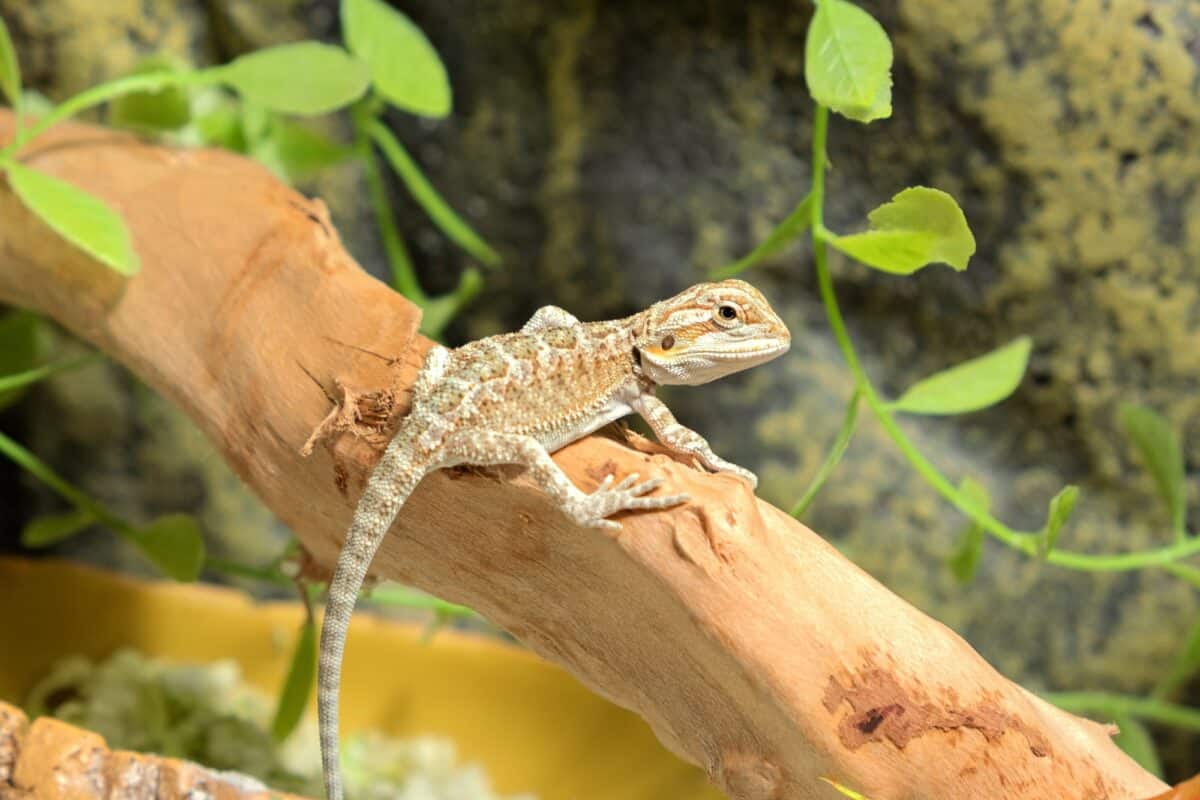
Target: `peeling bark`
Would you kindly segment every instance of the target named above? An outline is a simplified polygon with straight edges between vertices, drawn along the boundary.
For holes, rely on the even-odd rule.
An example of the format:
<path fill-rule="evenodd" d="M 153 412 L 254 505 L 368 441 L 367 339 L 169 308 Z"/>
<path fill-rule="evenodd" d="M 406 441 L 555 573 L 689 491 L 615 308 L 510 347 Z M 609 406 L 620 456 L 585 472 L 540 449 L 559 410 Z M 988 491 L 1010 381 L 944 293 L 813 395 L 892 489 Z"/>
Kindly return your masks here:
<path fill-rule="evenodd" d="M 621 515 L 623 529 L 611 535 L 575 527 L 514 470 L 447 470 L 425 478 L 380 551 L 374 571 L 473 607 L 603 695 L 643 715 L 669 749 L 704 768 L 715 783 L 738 800 L 832 797 L 823 775 L 877 800 L 929 798 L 1142 798 L 1167 788 L 1112 745 L 1109 728 L 1057 710 L 999 675 L 953 632 L 904 603 L 804 526 L 754 496 L 732 476 L 704 474 L 635 439 L 622 442 L 600 435 L 577 442 L 556 454 L 556 460 L 585 492 L 609 473 L 664 477 L 670 489 L 691 494 L 692 503 L 662 512 Z M 382 438 L 365 435 L 360 401 L 375 391 L 394 426 L 429 342 L 416 334 L 419 310 L 363 272 L 344 251 L 323 203 L 305 199 L 247 160 L 221 152 L 159 149 L 98 128 L 76 125 L 57 128 L 25 153 L 25 162 L 101 196 L 125 216 L 145 267 L 126 281 L 57 238 L 0 184 L 0 299 L 42 311 L 118 360 L 185 410 L 214 441 L 242 478 L 324 564 L 332 563 Z M 352 387 L 353 408 L 329 416 L 339 386 Z M 327 416 L 326 429 L 308 459 L 298 453 Z M 11 117 L 0 112 L 0 142 L 11 137 Z"/>

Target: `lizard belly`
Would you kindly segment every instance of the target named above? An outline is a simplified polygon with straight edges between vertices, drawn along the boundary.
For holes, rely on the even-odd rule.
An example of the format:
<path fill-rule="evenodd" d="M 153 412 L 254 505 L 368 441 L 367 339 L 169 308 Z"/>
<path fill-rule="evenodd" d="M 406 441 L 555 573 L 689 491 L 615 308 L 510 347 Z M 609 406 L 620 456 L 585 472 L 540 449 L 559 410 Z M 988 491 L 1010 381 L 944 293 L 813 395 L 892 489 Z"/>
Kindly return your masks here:
<path fill-rule="evenodd" d="M 607 404 L 593 414 L 583 419 L 575 426 L 554 432 L 538 438 L 547 451 L 552 453 L 568 444 L 585 436 L 616 420 L 628 415 L 633 411 L 626 398 L 618 396 L 609 400 Z"/>

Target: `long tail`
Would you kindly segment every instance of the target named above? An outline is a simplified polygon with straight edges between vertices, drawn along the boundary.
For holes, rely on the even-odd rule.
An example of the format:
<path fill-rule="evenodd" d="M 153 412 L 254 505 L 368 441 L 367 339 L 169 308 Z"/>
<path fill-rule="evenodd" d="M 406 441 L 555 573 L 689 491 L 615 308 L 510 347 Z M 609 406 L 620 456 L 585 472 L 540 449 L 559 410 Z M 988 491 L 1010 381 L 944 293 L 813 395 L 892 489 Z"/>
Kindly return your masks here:
<path fill-rule="evenodd" d="M 319 731 L 325 788 L 327 800 L 344 800 L 340 770 L 338 737 L 339 723 L 339 692 L 342 662 L 347 631 L 357 597 L 376 552 L 399 511 L 424 474 L 405 468 L 401 444 L 397 436 L 374 470 L 357 508 L 329 586 L 320 642 L 318 678 Z"/>

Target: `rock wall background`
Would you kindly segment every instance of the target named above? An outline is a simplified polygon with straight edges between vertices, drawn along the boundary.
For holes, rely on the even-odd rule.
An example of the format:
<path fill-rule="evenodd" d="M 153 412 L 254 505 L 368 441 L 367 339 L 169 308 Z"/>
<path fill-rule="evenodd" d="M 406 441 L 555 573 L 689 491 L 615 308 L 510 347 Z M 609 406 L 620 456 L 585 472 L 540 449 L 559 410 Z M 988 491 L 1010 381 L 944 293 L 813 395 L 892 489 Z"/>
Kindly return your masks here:
<path fill-rule="evenodd" d="M 1050 497 L 1065 481 L 1080 484 L 1084 496 L 1061 547 L 1110 553 L 1168 542 L 1168 519 L 1113 420 L 1119 401 L 1145 402 L 1164 414 L 1183 438 L 1193 520 L 1200 509 L 1200 2 L 1190 0 L 1018 0 L 862 2 L 886 26 L 896 47 L 894 118 L 865 127 L 836 118 L 830 131 L 829 226 L 856 230 L 868 210 L 911 183 L 945 188 L 962 203 L 979 245 L 965 275 L 938 267 L 901 279 L 835 261 L 840 298 L 869 372 L 889 390 L 1026 333 L 1036 342 L 1030 372 L 1016 396 L 998 408 L 958 419 L 906 420 L 906 429 L 945 472 L 985 482 L 1001 517 L 1017 526 L 1038 527 Z M 754 246 L 807 190 L 811 107 L 803 81 L 803 38 L 811 6 L 795 1 L 689 3 L 414 0 L 398 4 L 425 30 L 446 61 L 455 90 L 455 115 L 439 124 L 394 115 L 394 126 L 439 188 L 506 257 L 502 272 L 489 276 L 488 293 L 449 332 L 456 341 L 517 327 L 537 306 L 554 301 L 589 319 L 624 314 L 671 293 Z M 961 632 L 998 668 L 1033 688 L 1147 691 L 1200 611 L 1196 592 L 1162 573 L 1079 574 L 1037 564 L 989 541 L 976 582 L 960 587 L 942 566 L 963 521 L 911 472 L 879 430 L 865 421 L 849 453 L 806 522 L 904 597 Z M 128 507 L 193 503 L 222 548 L 270 549 L 267 519 L 185 423 L 147 424 L 174 415 L 116 374 L 82 391 L 61 380 L 20 412 L 29 444 L 89 489 Z M 786 508 L 803 490 L 839 424 L 852 385 L 824 325 L 807 250 L 800 245 L 747 275 L 784 308 L 796 343 L 788 358 L 716 386 L 667 393 L 680 418 L 706 433 L 720 452 L 760 471 L 762 495 Z M 275 41 L 336 35 L 336 4 L 330 0 L 153 0 L 110 2 L 0 0 L 0 12 L 13 28 L 28 81 L 56 99 L 130 68 L 143 55 L 167 49 L 206 64 Z M 341 170 L 309 188 L 327 199 L 352 251 L 378 275 L 385 271 L 355 174 Z M 451 288 L 464 261 L 400 192 L 403 226 L 426 284 L 433 291 Z M 1200 769 L 1184 740 L 1166 737 L 1166 755 L 1177 775 Z M 37 512 L 42 496 L 27 491 L 15 496 L 26 516 Z M 108 550 L 112 541 L 101 533 L 76 547 Z M 97 406 L 106 406 L 120 425 L 94 423 Z M 20 519 L 5 519 L 0 537 L 13 541 Z"/>

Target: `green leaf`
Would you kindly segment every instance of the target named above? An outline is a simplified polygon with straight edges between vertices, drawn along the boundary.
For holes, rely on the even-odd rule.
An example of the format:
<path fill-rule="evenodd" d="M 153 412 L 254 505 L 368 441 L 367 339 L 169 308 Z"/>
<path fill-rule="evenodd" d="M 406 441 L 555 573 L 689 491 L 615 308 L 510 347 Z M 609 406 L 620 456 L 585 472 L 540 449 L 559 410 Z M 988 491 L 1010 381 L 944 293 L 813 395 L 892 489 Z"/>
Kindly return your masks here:
<path fill-rule="evenodd" d="M 811 193 L 804 197 L 788 216 L 771 231 L 766 239 L 740 260 L 714 271 L 711 276 L 715 281 L 735 276 L 776 253 L 805 231 L 811 223 Z"/>
<path fill-rule="evenodd" d="M 141 91 L 119 96 L 112 101 L 109 107 L 108 116 L 110 124 L 138 131 L 148 131 L 152 132 L 178 130 L 191 120 L 191 106 L 188 90 L 178 85 L 172 85 L 155 91 Z M 175 59 L 165 54 L 144 59 L 133 69 L 133 74 L 170 71 L 178 72 L 185 68 Z"/>
<path fill-rule="evenodd" d="M 963 213 L 954 199 L 947 193 L 927 187 L 910 187 L 900 192 L 889 202 L 869 213 L 870 229 L 864 233 L 826 237 L 830 244 L 867 265 L 892 274 L 910 274 L 931 263 L 944 263 L 960 271 L 966 268 L 970 257 L 975 252 L 976 244 Z"/>
<path fill-rule="evenodd" d="M 862 395 L 861 391 L 856 391 L 847 405 L 843 420 L 832 446 L 807 489 L 789 512 L 795 518 L 799 519 L 811 504 L 840 461 L 848 447 L 856 428 L 858 404 Z"/>
<path fill-rule="evenodd" d="M 918 381 L 903 393 L 900 398 L 888 405 L 891 410 L 924 415 L 947 415 L 960 414 L 982 409 L 1002 401 L 1015 391 L 1025 372 L 1031 348 L 1031 339 L 1025 335 L 987 354 L 967 361 Z"/>
<path fill-rule="evenodd" d="M 985 535 L 985 529 L 974 519 L 970 519 L 960 534 L 958 546 L 946 561 L 947 566 L 958 581 L 964 584 L 969 583 L 974 577 L 982 552 Z M 968 477 L 963 479 L 958 488 L 959 493 L 986 513 L 990 510 L 990 498 L 985 487 L 974 479 Z"/>
<path fill-rule="evenodd" d="M 123 275 L 130 276 L 138 271 L 140 264 L 131 242 L 130 234 L 120 216 L 101 200 L 58 179 L 25 167 L 12 161 L 7 168 L 7 175 L 12 187 L 23 203 L 58 234 L 96 259 Z"/>
<path fill-rule="evenodd" d="M 1047 521 L 1038 541 L 1038 558 L 1045 559 L 1053 549 L 1063 526 L 1068 519 L 1077 502 L 1079 491 L 1076 486 L 1068 485 L 1058 492 L 1050 502 Z"/>
<path fill-rule="evenodd" d="M 26 525 L 21 533 L 21 542 L 23 546 L 33 549 L 48 547 L 67 539 L 98 521 L 91 513 L 77 509 L 62 513 L 46 515 L 36 518 Z"/>
<path fill-rule="evenodd" d="M 419 115 L 440 118 L 449 114 L 452 104 L 451 90 L 445 68 L 435 49 L 422 32 L 408 17 L 380 0 L 342 0 L 341 13 L 344 39 L 349 50 L 369 64 L 374 85 L 379 95 L 394 106 Z"/>
<path fill-rule="evenodd" d="M 272 123 L 268 134 L 254 153 L 255 157 L 285 179 L 292 182 L 304 180 L 324 169 L 347 159 L 353 154 L 352 150 L 305 126 L 282 119 L 275 119 Z"/>
<path fill-rule="evenodd" d="M 14 45 L 4 21 L 0 17 L 0 91 L 19 115 L 22 102 L 21 82 L 19 66 Z"/>
<path fill-rule="evenodd" d="M 368 86 L 371 75 L 367 66 L 338 47 L 309 41 L 282 45 L 253 52 L 238 58 L 221 69 L 219 78 L 239 93 L 243 98 L 272 111 L 305 115 L 320 115 L 346 106 L 363 96 Z"/>
<path fill-rule="evenodd" d="M 192 515 L 177 513 L 160 516 L 144 527 L 127 532 L 127 536 L 158 569 L 168 576 L 180 581 L 193 581 L 199 576 L 204 560 L 204 545 L 198 522 Z"/>
<path fill-rule="evenodd" d="M 808 29 L 805 56 L 805 74 L 810 93 L 817 102 L 847 117 L 864 123 L 891 115 L 891 69 L 893 58 L 892 45 L 884 29 L 869 13 L 844 0 L 819 0 L 817 10 Z"/>
<path fill-rule="evenodd" d="M 271 726 L 272 738 L 277 742 L 283 742 L 294 731 L 301 719 L 309 701 L 314 683 L 317 658 L 316 649 L 316 627 L 313 619 L 310 615 L 302 625 L 300 632 Z"/>
<path fill-rule="evenodd" d="M 1119 424 L 1136 447 L 1143 462 L 1155 481 L 1160 496 L 1167 508 L 1173 529 L 1181 537 L 1186 531 L 1186 490 L 1184 462 L 1179 444 L 1167 421 L 1153 409 L 1129 404 L 1121 404 L 1118 413 Z"/>
<path fill-rule="evenodd" d="M 1129 716 L 1119 716 L 1114 721 L 1120 731 L 1114 738 L 1114 743 L 1146 770 L 1158 777 L 1163 777 L 1162 765 L 1152 738 L 1144 725 L 1139 721 Z"/>
<path fill-rule="evenodd" d="M 36 315 L 26 311 L 12 311 L 0 317 L 0 375 L 10 379 L 19 375 L 28 373 L 36 362 L 38 353 L 38 342 L 37 333 L 40 321 Z M 5 385 L 0 381 L 0 409 L 8 407 L 19 398 L 18 390 L 21 385 Z"/>
<path fill-rule="evenodd" d="M 443 233 L 463 249 L 485 265 L 494 267 L 500 263 L 500 256 L 456 213 L 427 180 L 419 168 L 388 128 L 378 120 L 373 120 L 368 127 L 370 136 L 380 148 L 385 157 L 412 195 Z"/>

